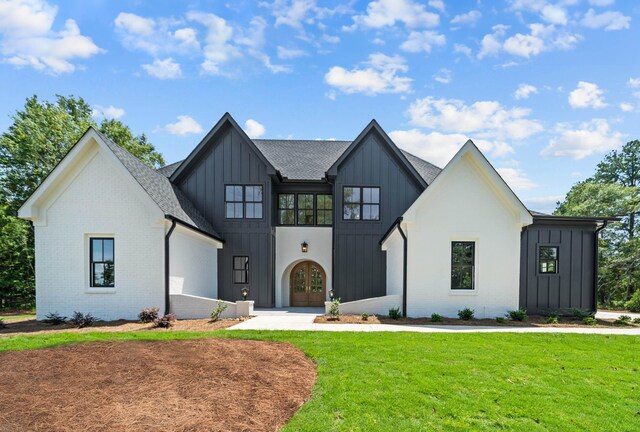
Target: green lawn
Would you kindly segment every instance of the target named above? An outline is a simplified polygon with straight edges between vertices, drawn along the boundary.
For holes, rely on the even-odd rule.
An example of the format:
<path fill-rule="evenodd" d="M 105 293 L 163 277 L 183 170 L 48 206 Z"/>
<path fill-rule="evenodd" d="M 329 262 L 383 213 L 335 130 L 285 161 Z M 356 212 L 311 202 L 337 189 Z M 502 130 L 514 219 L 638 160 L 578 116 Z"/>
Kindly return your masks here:
<path fill-rule="evenodd" d="M 0 351 L 37 348 L 80 341 L 187 338 L 212 336 L 287 341 L 296 345 L 318 364 L 318 381 L 311 398 L 286 426 L 286 431 L 377 430 L 391 431 L 444 430 L 449 431 L 476 430 L 629 431 L 640 430 L 640 338 L 627 336 L 535 334 L 449 334 L 219 331 L 214 333 L 180 333 L 174 332 L 55 334 L 43 336 L 23 336 L 0 340 Z"/>
<path fill-rule="evenodd" d="M 2 319 L 6 322 L 14 321 L 16 320 L 31 319 L 35 319 L 37 315 L 33 314 L 29 314 L 11 315 L 4 315 L 0 312 L 0 319 Z"/>

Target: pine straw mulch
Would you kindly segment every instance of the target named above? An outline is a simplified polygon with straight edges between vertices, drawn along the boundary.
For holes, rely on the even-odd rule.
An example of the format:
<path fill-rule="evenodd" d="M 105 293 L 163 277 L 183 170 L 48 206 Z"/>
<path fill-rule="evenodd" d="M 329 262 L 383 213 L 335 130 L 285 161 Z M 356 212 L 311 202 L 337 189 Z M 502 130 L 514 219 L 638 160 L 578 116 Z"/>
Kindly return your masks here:
<path fill-rule="evenodd" d="M 196 331 L 201 332 L 218 330 L 230 327 L 251 318 L 249 317 L 244 317 L 240 318 L 235 318 L 221 319 L 215 322 L 208 319 L 176 320 L 171 328 L 154 328 L 152 324 L 133 321 L 120 320 L 114 321 L 97 321 L 91 326 L 79 329 L 71 324 L 67 323 L 59 325 L 53 325 L 32 319 L 9 321 L 6 322 L 6 327 L 0 330 L 0 339 L 4 336 L 13 336 L 21 334 L 36 334 L 70 332 L 119 332 L 142 331 Z"/>
<path fill-rule="evenodd" d="M 368 320 L 362 320 L 361 315 L 340 315 L 340 320 L 334 320 L 328 315 L 320 315 L 315 318 L 314 323 L 331 324 L 381 324 L 404 325 L 431 325 L 454 326 L 494 326 L 501 327 L 554 327 L 558 328 L 567 327 L 582 327 L 586 328 L 611 327 L 621 328 L 628 327 L 637 327 L 638 325 L 631 323 L 625 326 L 616 325 L 613 319 L 597 319 L 597 325 L 588 325 L 584 324 L 583 320 L 575 317 L 558 317 L 558 324 L 546 324 L 547 317 L 541 316 L 529 316 L 529 321 L 517 321 L 507 320 L 503 323 L 499 323 L 494 319 L 483 319 L 463 320 L 443 317 L 441 321 L 434 322 L 429 318 L 404 318 L 394 319 L 384 316 L 369 315 Z"/>
<path fill-rule="evenodd" d="M 309 397 L 316 378 L 316 366 L 300 350 L 288 343 L 209 338 L 196 340 L 109 342 L 84 343 L 38 350 L 8 352 L 0 355 L 0 431 L 146 431 L 151 430 L 176 431 L 278 431 Z"/>

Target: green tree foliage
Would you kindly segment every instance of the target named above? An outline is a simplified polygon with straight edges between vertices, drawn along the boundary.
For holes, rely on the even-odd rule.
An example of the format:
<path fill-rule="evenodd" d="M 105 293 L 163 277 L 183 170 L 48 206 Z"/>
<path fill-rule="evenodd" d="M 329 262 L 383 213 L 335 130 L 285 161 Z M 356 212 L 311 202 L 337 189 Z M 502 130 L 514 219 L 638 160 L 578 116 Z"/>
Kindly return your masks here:
<path fill-rule="evenodd" d="M 15 217 L 18 209 L 41 182 L 91 125 L 154 169 L 165 164 L 164 159 L 144 135 L 135 136 L 129 128 L 118 120 L 102 120 L 99 124 L 91 117 L 92 109 L 84 99 L 71 96 L 67 97 L 57 95 L 54 101 L 44 101 L 35 96 L 26 99 L 24 108 L 11 116 L 12 124 L 0 136 L 0 256 L 2 264 L 0 268 L 0 299 L 19 298 L 34 298 L 33 234 L 28 223 Z"/>
<path fill-rule="evenodd" d="M 559 203 L 554 214 L 561 215 L 582 216 L 621 217 L 622 221 L 611 224 L 611 228 L 604 231 L 600 241 L 599 296 L 600 303 L 605 306 L 622 306 L 637 288 L 640 277 L 640 240 L 637 236 L 638 214 L 640 210 L 640 141 L 635 140 L 628 143 L 620 150 L 609 152 L 599 164 L 594 176 L 573 186 L 563 202 Z"/>

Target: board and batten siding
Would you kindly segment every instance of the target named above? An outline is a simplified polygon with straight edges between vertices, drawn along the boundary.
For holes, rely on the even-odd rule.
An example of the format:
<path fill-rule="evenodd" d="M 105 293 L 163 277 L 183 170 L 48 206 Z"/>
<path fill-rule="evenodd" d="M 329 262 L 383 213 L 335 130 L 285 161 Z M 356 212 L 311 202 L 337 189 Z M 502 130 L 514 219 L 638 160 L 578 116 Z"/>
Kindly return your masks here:
<path fill-rule="evenodd" d="M 565 311 L 574 308 L 592 311 L 596 309 L 595 300 L 595 235 L 596 225 L 593 221 L 584 223 L 557 221 L 538 221 L 534 219 L 534 223 L 523 230 L 521 236 L 520 306 L 531 314 L 542 313 L 549 311 Z M 538 249 L 540 245 L 547 246 L 558 246 L 558 274 L 539 274 Z"/>
<path fill-rule="evenodd" d="M 232 127 L 228 125 L 211 138 L 198 156 L 177 179 L 177 184 L 225 241 L 223 248 L 218 251 L 218 294 L 220 299 L 234 301 L 241 299 L 240 289 L 245 285 L 234 284 L 232 278 L 232 264 L 233 256 L 249 256 L 249 299 L 254 300 L 256 307 L 270 307 L 274 306 L 273 273 L 274 233 L 272 227 L 272 183 L 265 164 L 248 142 Z M 259 185 L 263 187 L 263 219 L 225 219 L 225 185 Z"/>
<path fill-rule="evenodd" d="M 382 237 L 397 217 L 403 214 L 422 192 L 422 188 L 408 171 L 376 131 L 372 130 L 342 163 L 339 167 L 335 181 L 334 204 L 335 208 L 334 231 L 334 288 L 337 296 L 344 302 L 386 295 L 386 257 L 379 244 Z M 344 186 L 369 187 L 380 187 L 380 221 L 362 221 L 343 220 L 343 190 Z"/>

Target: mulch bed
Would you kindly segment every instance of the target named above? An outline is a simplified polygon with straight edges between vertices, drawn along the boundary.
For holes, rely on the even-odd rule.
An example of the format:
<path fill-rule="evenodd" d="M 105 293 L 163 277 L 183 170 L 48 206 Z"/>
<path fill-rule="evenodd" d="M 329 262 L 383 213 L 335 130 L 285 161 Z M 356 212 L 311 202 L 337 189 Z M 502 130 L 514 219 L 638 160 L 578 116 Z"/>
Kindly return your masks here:
<path fill-rule="evenodd" d="M 46 349 L 10 352 L 0 355 L 0 431 L 219 431 L 278 431 L 309 397 L 316 378 L 316 367 L 301 351 L 289 343 L 223 339 L 212 338 L 186 341 L 146 341 L 85 343 Z"/>
<path fill-rule="evenodd" d="M 408 318 L 392 319 L 386 316 L 380 316 L 370 315 L 367 321 L 362 320 L 361 315 L 341 315 L 339 320 L 334 320 L 328 315 L 316 316 L 314 323 L 333 324 L 382 324 L 405 325 L 424 325 L 465 326 L 487 326 L 510 327 L 583 327 L 587 328 L 600 327 L 612 327 L 621 328 L 638 326 L 633 324 L 626 326 L 621 326 L 614 324 L 614 319 L 597 319 L 597 325 L 588 325 L 584 324 L 583 320 L 575 317 L 558 317 L 558 324 L 546 324 L 547 317 L 541 316 L 529 316 L 529 320 L 521 322 L 508 320 L 503 323 L 499 323 L 494 319 L 482 319 L 464 320 L 443 317 L 441 321 L 435 322 L 428 318 Z"/>
<path fill-rule="evenodd" d="M 152 324 L 144 324 L 139 322 L 122 320 L 114 321 L 97 321 L 91 326 L 79 329 L 68 323 L 55 326 L 33 319 L 10 321 L 5 322 L 6 328 L 0 330 L 0 338 L 3 336 L 14 336 L 18 334 L 35 334 L 69 332 L 118 332 L 141 331 L 198 331 L 198 332 L 219 330 L 235 325 L 250 318 L 236 318 L 222 319 L 213 323 L 208 319 L 180 320 L 175 321 L 173 326 L 167 329 L 161 328 L 154 328 Z"/>

